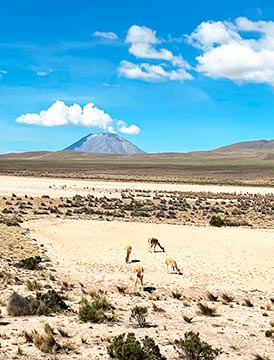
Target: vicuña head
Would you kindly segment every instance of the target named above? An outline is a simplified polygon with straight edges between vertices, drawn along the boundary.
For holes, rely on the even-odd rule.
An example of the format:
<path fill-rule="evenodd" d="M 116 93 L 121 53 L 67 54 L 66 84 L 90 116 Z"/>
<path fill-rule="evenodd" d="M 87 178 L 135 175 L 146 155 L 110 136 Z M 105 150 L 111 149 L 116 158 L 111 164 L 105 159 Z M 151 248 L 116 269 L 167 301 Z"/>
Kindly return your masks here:
<path fill-rule="evenodd" d="M 155 249 L 157 245 L 160 247 L 163 252 L 165 251 L 164 247 L 162 247 L 157 238 L 152 237 L 148 239 L 149 251 L 152 251 L 152 247 L 154 250 L 155 253 Z"/>
<path fill-rule="evenodd" d="M 124 249 L 125 251 L 126 249 L 126 263 L 129 263 L 129 257 L 132 250 L 132 248 L 130 244 L 125 244 Z"/>
<path fill-rule="evenodd" d="M 173 272 L 178 273 L 180 275 L 182 275 L 182 271 L 178 268 L 177 264 L 174 258 L 170 257 L 168 258 L 166 258 L 165 262 L 167 270 L 167 272 L 169 272 L 169 268 L 171 268 Z"/>
<path fill-rule="evenodd" d="M 140 265 L 135 265 L 133 268 L 133 272 L 135 275 L 135 288 L 136 286 L 138 281 L 140 281 L 142 288 L 143 286 L 143 278 L 144 270 L 142 266 Z"/>

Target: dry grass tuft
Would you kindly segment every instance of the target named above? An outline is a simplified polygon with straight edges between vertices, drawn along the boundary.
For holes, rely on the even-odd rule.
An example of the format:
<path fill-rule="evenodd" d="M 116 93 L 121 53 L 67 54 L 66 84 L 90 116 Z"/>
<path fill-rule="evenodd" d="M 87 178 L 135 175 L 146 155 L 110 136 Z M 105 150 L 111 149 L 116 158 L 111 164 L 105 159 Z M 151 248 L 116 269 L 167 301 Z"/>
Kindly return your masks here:
<path fill-rule="evenodd" d="M 178 300 L 182 298 L 183 295 L 181 291 L 180 293 L 180 291 L 176 289 L 175 291 L 171 291 L 171 294 L 173 298 L 178 299 Z"/>
<path fill-rule="evenodd" d="M 234 296 L 232 295 L 230 295 L 226 293 L 222 293 L 221 296 L 224 304 L 226 304 L 232 302 L 234 300 Z"/>
<path fill-rule="evenodd" d="M 206 304 L 202 303 L 203 302 L 198 302 L 197 305 L 199 307 L 201 314 L 208 316 L 216 316 L 217 314 L 217 308 L 215 307 L 211 307 Z"/>

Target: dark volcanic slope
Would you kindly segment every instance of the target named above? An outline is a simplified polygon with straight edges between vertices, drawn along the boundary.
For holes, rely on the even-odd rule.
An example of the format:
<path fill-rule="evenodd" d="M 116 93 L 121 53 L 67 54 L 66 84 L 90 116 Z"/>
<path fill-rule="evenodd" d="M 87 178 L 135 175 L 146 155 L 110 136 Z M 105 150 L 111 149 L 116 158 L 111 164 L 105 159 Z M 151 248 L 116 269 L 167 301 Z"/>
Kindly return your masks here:
<path fill-rule="evenodd" d="M 247 149 L 256 150 L 261 150 L 274 149 L 274 140 L 260 140 L 256 141 L 252 141 L 240 142 L 225 146 L 212 150 L 215 151 L 223 151 L 223 150 L 227 151 L 232 150 L 232 151 L 237 150 L 243 150 Z"/>
<path fill-rule="evenodd" d="M 106 133 L 101 133 L 97 134 L 90 134 L 84 137 L 75 143 L 65 149 L 71 151 L 79 151 L 93 153 L 118 154 L 141 154 L 145 153 L 145 152 L 127 140 L 120 136 L 116 134 Z"/>

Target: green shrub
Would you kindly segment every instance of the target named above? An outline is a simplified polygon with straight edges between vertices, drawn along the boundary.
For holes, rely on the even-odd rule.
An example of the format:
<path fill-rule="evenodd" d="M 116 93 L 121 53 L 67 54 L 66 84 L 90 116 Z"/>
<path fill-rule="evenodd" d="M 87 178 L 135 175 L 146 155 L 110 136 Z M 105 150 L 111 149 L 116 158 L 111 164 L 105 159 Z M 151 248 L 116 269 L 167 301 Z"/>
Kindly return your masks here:
<path fill-rule="evenodd" d="M 131 318 L 134 319 L 137 323 L 139 327 L 145 327 L 146 325 L 146 319 L 148 311 L 148 307 L 136 306 L 132 309 L 131 310 Z"/>
<path fill-rule="evenodd" d="M 20 260 L 19 265 L 19 266 L 29 270 L 34 270 L 38 269 L 38 265 L 42 260 L 43 259 L 39 256 L 34 256 L 36 257 L 31 257 L 24 259 Z"/>
<path fill-rule="evenodd" d="M 265 332 L 265 336 L 268 337 L 272 337 L 274 332 L 274 331 L 270 329 L 271 330 L 266 330 Z"/>
<path fill-rule="evenodd" d="M 115 337 L 114 338 L 111 344 L 107 347 L 107 351 L 110 357 L 114 359 L 123 360 L 165 360 L 166 358 L 161 355 L 158 345 L 156 345 L 153 339 L 147 336 L 141 340 L 141 342 L 137 340 L 134 333 L 128 333 L 125 338 L 125 334 L 121 334 Z"/>
<path fill-rule="evenodd" d="M 68 307 L 64 301 L 62 296 L 58 294 L 55 290 L 49 290 L 48 292 L 43 294 L 41 293 L 37 293 L 36 297 L 40 302 L 40 310 L 43 314 L 47 313 L 47 308 L 49 312 L 52 311 L 58 312 L 62 310 L 66 310 Z"/>
<path fill-rule="evenodd" d="M 113 307 L 107 300 L 105 296 L 96 296 L 94 300 L 90 303 L 86 302 L 79 310 L 78 316 L 81 321 L 87 322 L 89 321 L 95 323 L 100 323 L 113 320 Z M 111 316 L 109 316 L 104 312 L 107 311 L 111 311 Z"/>
<path fill-rule="evenodd" d="M 174 347 L 178 354 L 180 358 L 187 360 L 213 360 L 221 353 L 221 349 L 215 348 L 205 342 L 200 340 L 199 333 L 195 333 L 191 331 L 184 334 L 185 338 L 174 341 Z"/>
<path fill-rule="evenodd" d="M 220 227 L 224 226 L 224 220 L 219 216 L 212 216 L 209 223 L 211 226 Z"/>

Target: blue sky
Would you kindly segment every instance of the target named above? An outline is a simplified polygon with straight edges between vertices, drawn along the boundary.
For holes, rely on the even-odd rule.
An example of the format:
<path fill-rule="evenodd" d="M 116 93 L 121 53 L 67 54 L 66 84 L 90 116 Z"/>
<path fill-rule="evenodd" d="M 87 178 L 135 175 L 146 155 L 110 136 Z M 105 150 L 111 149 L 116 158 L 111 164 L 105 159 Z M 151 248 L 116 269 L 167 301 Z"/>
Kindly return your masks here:
<path fill-rule="evenodd" d="M 0 5 L 0 153 L 37 150 L 61 150 L 89 133 L 111 131 L 123 136 L 147 152 L 184 152 L 196 150 L 207 150 L 239 141 L 274 139 L 274 4 L 270 1 L 173 0 L 105 1 L 77 0 L 47 0 L 42 2 L 35 0 L 11 0 Z"/>

